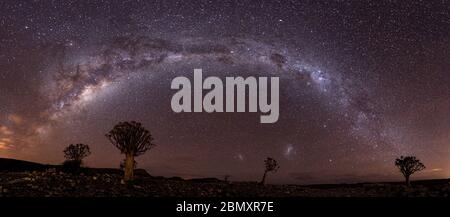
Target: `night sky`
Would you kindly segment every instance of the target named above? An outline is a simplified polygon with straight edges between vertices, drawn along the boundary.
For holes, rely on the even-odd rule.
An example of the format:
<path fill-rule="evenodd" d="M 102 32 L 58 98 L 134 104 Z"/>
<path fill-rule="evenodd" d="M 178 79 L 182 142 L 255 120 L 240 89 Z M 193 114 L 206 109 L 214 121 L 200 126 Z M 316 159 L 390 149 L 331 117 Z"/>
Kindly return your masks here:
<path fill-rule="evenodd" d="M 0 157 L 16 158 L 46 163 L 60 163 L 64 160 L 62 150 L 71 143 L 90 144 L 92 155 L 85 160 L 88 167 L 118 167 L 123 156 L 104 136 L 119 121 L 139 121 L 152 133 L 156 147 L 137 159 L 138 167 L 147 169 L 152 175 L 179 176 L 186 178 L 231 176 L 231 180 L 259 180 L 263 173 L 265 157 L 274 157 L 282 168 L 275 174 L 269 174 L 268 183 L 320 183 L 401 180 L 402 176 L 394 165 L 394 159 L 401 155 L 416 155 L 428 168 L 412 178 L 449 178 L 450 172 L 450 3 L 442 1 L 168 1 L 24 1 L 8 0 L 0 2 Z M 204 76 L 263 76 L 280 78 L 280 118 L 275 124 L 263 124 L 259 122 L 260 113 L 174 113 L 169 104 L 175 91 L 170 88 L 172 79 L 178 76 L 192 77 L 194 68 L 202 68 Z"/>

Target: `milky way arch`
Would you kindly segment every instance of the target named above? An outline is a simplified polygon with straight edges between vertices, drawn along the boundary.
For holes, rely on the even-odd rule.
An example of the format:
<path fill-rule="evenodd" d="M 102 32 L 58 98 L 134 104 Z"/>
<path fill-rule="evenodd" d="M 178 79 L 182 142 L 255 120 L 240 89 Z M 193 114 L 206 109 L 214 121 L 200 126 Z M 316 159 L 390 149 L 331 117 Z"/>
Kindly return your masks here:
<path fill-rule="evenodd" d="M 64 52 L 60 59 L 49 67 L 52 75 L 46 92 L 52 104 L 47 113 L 51 114 L 49 118 L 55 121 L 67 114 L 76 112 L 92 98 L 95 94 L 108 88 L 112 82 L 116 82 L 134 73 L 151 73 L 154 67 L 168 67 L 175 63 L 187 63 L 194 60 L 199 61 L 215 62 L 227 65 L 262 65 L 272 69 L 272 76 L 286 77 L 294 82 L 289 85 L 310 85 L 318 95 L 326 99 L 323 103 L 336 109 L 339 115 L 351 122 L 351 132 L 356 139 L 372 140 L 380 137 L 380 129 L 377 128 L 376 115 L 373 104 L 367 98 L 367 88 L 353 87 L 352 79 L 345 79 L 342 74 L 325 70 L 304 61 L 304 57 L 288 48 L 251 39 L 234 37 L 215 39 L 210 39 L 202 37 L 177 39 L 164 39 L 141 36 L 142 37 L 119 37 L 91 48 L 92 53 L 88 55 L 81 55 L 75 52 L 69 55 Z M 71 43 L 62 46 L 64 50 L 70 49 Z"/>

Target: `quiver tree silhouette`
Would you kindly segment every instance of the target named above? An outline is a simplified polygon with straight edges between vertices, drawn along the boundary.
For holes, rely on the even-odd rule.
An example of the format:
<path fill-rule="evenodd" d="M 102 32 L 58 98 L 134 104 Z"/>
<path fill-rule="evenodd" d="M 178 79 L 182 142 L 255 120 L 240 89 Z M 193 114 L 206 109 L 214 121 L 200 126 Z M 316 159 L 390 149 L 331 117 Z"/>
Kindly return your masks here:
<path fill-rule="evenodd" d="M 110 132 L 106 134 L 106 136 L 112 144 L 120 150 L 122 154 L 125 154 L 125 168 L 124 181 L 129 181 L 133 180 L 134 176 L 134 169 L 135 157 L 145 153 L 148 150 L 155 146 L 152 142 L 153 138 L 148 130 L 143 127 L 141 123 L 132 121 L 130 122 L 119 122 Z"/>
<path fill-rule="evenodd" d="M 67 160 L 63 163 L 63 169 L 64 171 L 73 173 L 78 172 L 82 164 L 83 159 L 91 154 L 89 146 L 84 144 L 71 144 L 63 150 L 65 159 Z"/>
<path fill-rule="evenodd" d="M 69 161 L 79 162 L 81 166 L 81 164 L 83 159 L 91 154 L 89 146 L 84 144 L 70 144 L 69 146 L 64 149 L 64 156 L 68 162 Z"/>
<path fill-rule="evenodd" d="M 398 167 L 405 178 L 405 184 L 410 187 L 410 176 L 416 172 L 423 170 L 425 167 L 423 163 L 418 159 L 414 156 L 400 156 L 402 157 L 396 159 L 394 164 Z"/>
<path fill-rule="evenodd" d="M 260 183 L 264 185 L 265 184 L 265 180 L 268 172 L 276 172 L 280 167 L 275 159 L 269 157 L 264 161 L 265 163 L 265 170 L 264 174 Z"/>

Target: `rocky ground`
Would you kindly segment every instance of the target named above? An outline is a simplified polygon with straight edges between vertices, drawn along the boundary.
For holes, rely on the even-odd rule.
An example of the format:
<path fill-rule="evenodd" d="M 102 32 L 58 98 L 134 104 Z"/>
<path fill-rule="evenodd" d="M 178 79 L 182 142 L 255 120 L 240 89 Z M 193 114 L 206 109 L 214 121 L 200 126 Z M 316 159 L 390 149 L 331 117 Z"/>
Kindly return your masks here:
<path fill-rule="evenodd" d="M 197 180 L 187 180 L 152 177 L 148 175 L 139 175 L 132 185 L 126 184 L 121 180 L 122 176 L 116 173 L 100 172 L 88 174 L 81 173 L 76 175 L 62 172 L 55 169 L 48 169 L 44 171 L 24 172 L 0 172 L 0 196 L 7 197 L 121 197 L 194 197 L 232 197 L 236 196 L 255 197 L 448 197 L 450 193 L 450 180 L 428 181 L 413 183 L 413 187 L 408 188 L 398 183 L 377 183 L 367 184 L 333 185 L 304 186 L 296 185 L 270 185 L 262 186 L 256 183 L 246 182 L 240 182 L 230 183 L 213 179 Z"/>

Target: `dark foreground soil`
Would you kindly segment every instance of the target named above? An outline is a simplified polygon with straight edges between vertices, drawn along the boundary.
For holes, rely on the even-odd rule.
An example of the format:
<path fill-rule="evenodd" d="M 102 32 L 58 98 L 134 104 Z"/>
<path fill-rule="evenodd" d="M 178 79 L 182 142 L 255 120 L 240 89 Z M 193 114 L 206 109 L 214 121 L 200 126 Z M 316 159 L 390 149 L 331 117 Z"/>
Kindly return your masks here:
<path fill-rule="evenodd" d="M 267 185 L 263 186 L 253 182 L 236 182 L 230 183 L 214 179 L 194 180 L 188 180 L 152 177 L 148 175 L 138 175 L 133 184 L 124 184 L 121 174 L 105 172 L 71 174 L 52 169 L 48 169 L 44 171 L 24 172 L 0 172 L 0 196 L 5 197 L 450 197 L 450 180 L 433 180 L 413 182 L 413 186 L 408 188 L 400 183 L 380 183 L 329 185 L 306 186 L 294 185 Z"/>

